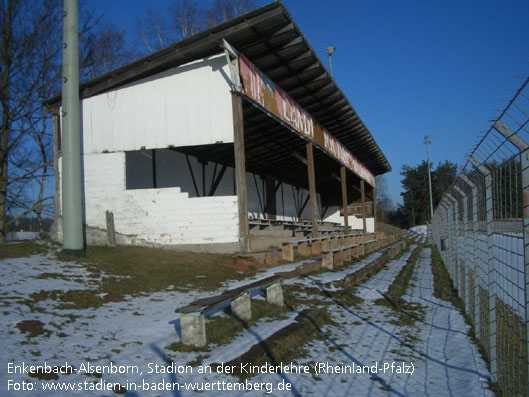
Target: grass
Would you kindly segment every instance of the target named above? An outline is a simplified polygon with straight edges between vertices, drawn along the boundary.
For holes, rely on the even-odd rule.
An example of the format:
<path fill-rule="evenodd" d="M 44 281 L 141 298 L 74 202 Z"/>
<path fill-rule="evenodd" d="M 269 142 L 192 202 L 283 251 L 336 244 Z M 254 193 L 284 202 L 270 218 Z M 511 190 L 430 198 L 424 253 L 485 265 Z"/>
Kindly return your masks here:
<path fill-rule="evenodd" d="M 48 252 L 48 248 L 42 244 L 38 244 L 34 242 L 17 242 L 15 243 L 8 243 L 1 246 L 0 253 L 0 260 L 4 259 L 13 258 L 26 257 L 39 254 L 44 254 Z"/>
<path fill-rule="evenodd" d="M 32 304 L 47 299 L 60 301 L 59 309 L 83 309 L 100 306 L 107 302 L 123 301 L 126 295 L 137 295 L 143 293 L 151 293 L 171 288 L 185 291 L 191 289 L 207 291 L 217 290 L 226 280 L 239 280 L 255 274 L 258 266 L 250 260 L 230 255 L 212 254 L 180 253 L 143 247 L 107 247 L 91 246 L 87 248 L 85 257 L 80 259 L 67 256 L 61 253 L 57 254 L 59 260 L 67 262 L 75 262 L 83 266 L 89 274 L 89 283 L 96 288 L 72 290 L 65 292 L 59 290 L 38 292 L 31 295 Z M 46 247 L 32 243 L 8 244 L 8 252 L 2 251 L 2 256 L 16 257 L 46 252 Z M 66 278 L 57 273 L 43 273 L 37 278 Z"/>
<path fill-rule="evenodd" d="M 384 306 L 392 309 L 398 318 L 388 321 L 392 324 L 402 326 L 411 326 L 415 325 L 417 321 L 423 321 L 425 315 L 423 306 L 419 304 L 405 301 L 402 297 L 406 292 L 413 274 L 415 266 L 421 250 L 421 245 L 418 245 L 413 251 L 407 261 L 407 264 L 403 267 L 389 287 L 385 297 L 377 300 L 373 303 L 380 306 Z"/>
<path fill-rule="evenodd" d="M 130 277 L 113 282 L 116 292 L 126 289 L 126 293 L 159 291 L 171 285 L 182 288 L 190 287 L 202 290 L 213 290 L 218 288 L 221 282 L 231 279 L 242 279 L 256 272 L 249 267 L 253 262 L 230 255 L 189 253 L 180 253 L 143 247 L 87 247 L 85 259 L 73 259 L 79 263 L 87 265 L 91 268 L 92 272 L 104 272 L 112 275 Z M 59 253 L 59 260 L 72 260 L 72 258 Z"/>
<path fill-rule="evenodd" d="M 399 228 L 389 224 L 381 222 L 376 222 L 376 228 L 377 232 L 385 232 L 387 236 L 388 235 L 395 234 L 402 234 L 406 232 L 405 230 Z"/>
<path fill-rule="evenodd" d="M 25 333 L 31 338 L 42 335 L 49 335 L 50 331 L 45 329 L 44 326 L 45 324 L 38 320 L 25 320 L 16 324 L 16 326 L 20 331 L 21 333 Z"/>

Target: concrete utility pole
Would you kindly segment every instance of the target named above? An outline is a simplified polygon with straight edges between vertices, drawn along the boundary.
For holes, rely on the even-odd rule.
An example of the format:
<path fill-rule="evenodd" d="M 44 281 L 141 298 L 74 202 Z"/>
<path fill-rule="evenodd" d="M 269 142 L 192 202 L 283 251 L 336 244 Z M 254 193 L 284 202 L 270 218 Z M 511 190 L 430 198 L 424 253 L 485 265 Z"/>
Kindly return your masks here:
<path fill-rule="evenodd" d="M 424 143 L 426 147 L 427 157 L 428 181 L 429 179 L 429 190 L 430 210 L 430 224 L 433 220 L 433 209 L 432 188 L 430 168 L 429 154 L 428 145 L 431 144 L 430 137 L 431 136 L 425 136 L 424 139 L 425 139 Z"/>
<path fill-rule="evenodd" d="M 84 256 L 84 246 L 82 216 L 82 186 L 81 163 L 80 118 L 79 87 L 78 4 L 77 0 L 64 0 L 63 39 L 63 73 L 62 96 L 62 173 L 63 245 L 63 253 L 79 257 Z"/>
<path fill-rule="evenodd" d="M 336 49 L 334 46 L 330 46 L 326 48 L 326 51 L 329 57 L 329 66 L 331 77 L 332 75 L 332 67 L 331 56 L 332 56 Z"/>

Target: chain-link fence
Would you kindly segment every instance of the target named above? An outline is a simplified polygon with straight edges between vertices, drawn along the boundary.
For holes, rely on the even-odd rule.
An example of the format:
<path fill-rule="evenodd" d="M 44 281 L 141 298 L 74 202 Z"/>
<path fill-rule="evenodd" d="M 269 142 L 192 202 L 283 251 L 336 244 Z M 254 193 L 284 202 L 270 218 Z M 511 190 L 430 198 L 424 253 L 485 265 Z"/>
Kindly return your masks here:
<path fill-rule="evenodd" d="M 432 224 L 433 237 L 451 277 L 458 295 L 464 302 L 464 309 L 473 326 L 476 338 L 480 340 L 490 365 L 491 381 L 497 382 L 504 396 L 529 396 L 529 364 L 528 360 L 529 338 L 528 331 L 529 311 L 529 91 L 527 79 L 470 155 L 455 183 L 444 195 L 435 212 Z"/>

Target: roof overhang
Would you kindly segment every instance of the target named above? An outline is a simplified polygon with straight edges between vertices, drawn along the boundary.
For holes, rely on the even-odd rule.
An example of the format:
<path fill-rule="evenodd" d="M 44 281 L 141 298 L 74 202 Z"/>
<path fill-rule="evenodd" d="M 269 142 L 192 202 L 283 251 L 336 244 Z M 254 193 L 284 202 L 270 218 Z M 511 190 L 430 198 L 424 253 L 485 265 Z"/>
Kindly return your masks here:
<path fill-rule="evenodd" d="M 195 60 L 220 53 L 222 40 L 227 40 L 314 117 L 329 133 L 340 141 L 375 176 L 391 171 L 391 166 L 368 130 L 307 41 L 281 1 L 277 1 L 207 30 L 81 85 L 80 90 L 81 99 L 90 97 Z M 52 111 L 60 106 L 61 97 L 56 96 L 45 103 Z"/>

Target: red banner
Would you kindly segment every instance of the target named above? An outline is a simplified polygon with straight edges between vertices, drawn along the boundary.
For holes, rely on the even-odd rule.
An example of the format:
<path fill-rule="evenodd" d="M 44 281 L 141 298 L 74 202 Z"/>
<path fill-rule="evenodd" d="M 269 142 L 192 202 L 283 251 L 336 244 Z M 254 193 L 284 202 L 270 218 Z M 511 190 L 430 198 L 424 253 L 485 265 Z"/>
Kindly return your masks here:
<path fill-rule="evenodd" d="M 288 93 L 278 86 L 272 81 L 242 54 L 240 54 L 239 61 L 241 78 L 243 82 L 243 92 L 251 99 L 291 126 L 295 131 L 308 138 L 349 169 L 372 186 L 375 187 L 375 177 L 346 147 L 313 119 L 312 115 L 293 100 Z"/>

